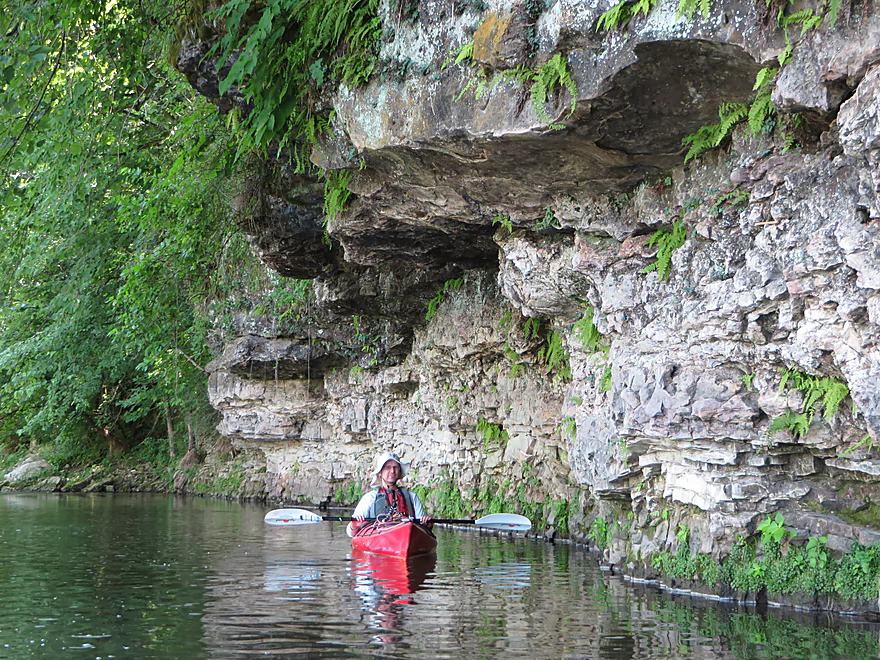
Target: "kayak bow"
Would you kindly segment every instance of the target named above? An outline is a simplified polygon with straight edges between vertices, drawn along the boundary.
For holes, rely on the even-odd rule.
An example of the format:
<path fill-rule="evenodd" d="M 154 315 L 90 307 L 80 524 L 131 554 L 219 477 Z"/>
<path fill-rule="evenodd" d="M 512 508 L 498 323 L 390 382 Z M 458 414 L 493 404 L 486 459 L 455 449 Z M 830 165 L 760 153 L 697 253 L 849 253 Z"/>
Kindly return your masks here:
<path fill-rule="evenodd" d="M 377 521 L 368 523 L 357 529 L 352 538 L 352 547 L 357 550 L 400 557 L 407 557 L 427 554 L 435 551 L 437 544 L 437 540 L 433 533 L 426 527 L 413 520 L 403 520 L 399 521 Z"/>

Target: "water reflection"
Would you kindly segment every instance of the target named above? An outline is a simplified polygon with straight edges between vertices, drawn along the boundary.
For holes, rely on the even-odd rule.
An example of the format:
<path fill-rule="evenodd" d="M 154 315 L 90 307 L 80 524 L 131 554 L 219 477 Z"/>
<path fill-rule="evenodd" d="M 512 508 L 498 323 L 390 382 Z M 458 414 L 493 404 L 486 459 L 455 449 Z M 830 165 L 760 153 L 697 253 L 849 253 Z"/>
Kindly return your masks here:
<path fill-rule="evenodd" d="M 284 600 L 309 600 L 314 598 L 314 593 L 320 589 L 318 582 L 323 575 L 310 561 L 281 561 L 276 565 L 267 566 L 264 576 L 264 589 L 268 592 L 283 592 L 277 598 Z"/>
<path fill-rule="evenodd" d="M 432 554 L 409 558 L 383 556 L 352 549 L 351 566 L 355 592 L 361 598 L 365 611 L 371 613 L 367 620 L 367 627 L 378 632 L 373 639 L 382 644 L 392 644 L 401 642 L 404 634 L 404 618 L 406 610 L 417 602 L 414 596 L 424 585 L 427 578 L 432 575 L 436 567 L 436 556 Z"/>
<path fill-rule="evenodd" d="M 493 566 L 483 567 L 475 567 L 474 574 L 480 583 L 494 589 L 522 589 L 530 586 L 532 565 L 528 563 L 504 562 Z"/>
<path fill-rule="evenodd" d="M 437 555 L 411 561 L 353 553 L 343 526 L 327 523 L 300 528 L 267 527 L 262 520 L 266 507 L 196 499 L 117 496 L 0 495 L 0 660 L 28 658 L 268 658 L 539 658 L 784 660 L 799 658 L 859 660 L 878 657 L 878 625 L 831 616 L 810 616 L 774 611 L 764 613 L 665 594 L 598 571 L 594 557 L 568 546 L 440 529 Z"/>

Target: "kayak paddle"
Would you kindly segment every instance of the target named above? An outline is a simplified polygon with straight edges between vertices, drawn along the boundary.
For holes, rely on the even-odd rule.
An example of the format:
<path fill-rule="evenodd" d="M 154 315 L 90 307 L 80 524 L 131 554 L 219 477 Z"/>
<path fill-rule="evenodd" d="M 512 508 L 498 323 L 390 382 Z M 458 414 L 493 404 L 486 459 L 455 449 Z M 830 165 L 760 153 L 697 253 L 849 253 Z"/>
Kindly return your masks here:
<path fill-rule="evenodd" d="M 432 519 L 431 523 L 448 524 L 472 524 L 476 526 L 490 529 L 506 531 L 529 531 L 532 526 L 528 518 L 517 514 L 499 513 L 487 515 L 475 520 L 471 519 Z M 326 516 L 320 516 L 310 511 L 302 509 L 277 509 L 267 513 L 264 519 L 268 525 L 291 526 L 316 523 L 328 521 L 338 521 L 343 522 L 356 520 L 352 517 Z"/>

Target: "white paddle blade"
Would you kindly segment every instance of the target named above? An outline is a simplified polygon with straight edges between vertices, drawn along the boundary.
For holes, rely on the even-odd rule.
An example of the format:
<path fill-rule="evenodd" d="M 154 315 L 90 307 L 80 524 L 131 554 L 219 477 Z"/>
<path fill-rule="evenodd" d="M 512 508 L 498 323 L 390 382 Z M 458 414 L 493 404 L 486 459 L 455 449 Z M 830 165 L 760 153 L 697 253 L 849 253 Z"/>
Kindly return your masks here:
<path fill-rule="evenodd" d="M 527 531 L 531 529 L 532 525 L 529 519 L 524 516 L 516 514 L 508 514 L 501 513 L 497 514 L 491 514 L 483 517 L 475 521 L 475 525 L 492 529 L 512 531 Z"/>
<path fill-rule="evenodd" d="M 267 513 L 263 521 L 270 525 L 301 525 L 322 522 L 323 518 L 309 511 L 301 509 L 277 509 Z"/>

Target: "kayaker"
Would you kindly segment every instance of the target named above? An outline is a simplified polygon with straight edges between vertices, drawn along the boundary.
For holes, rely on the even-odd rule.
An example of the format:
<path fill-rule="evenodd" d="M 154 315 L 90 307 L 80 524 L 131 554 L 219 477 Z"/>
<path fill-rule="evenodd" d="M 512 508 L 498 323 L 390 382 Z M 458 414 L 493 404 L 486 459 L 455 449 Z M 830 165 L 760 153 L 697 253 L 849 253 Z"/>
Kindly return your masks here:
<path fill-rule="evenodd" d="M 430 526 L 431 517 L 427 515 L 419 498 L 415 493 L 399 486 L 397 482 L 407 474 L 410 465 L 402 461 L 396 453 L 386 452 L 376 457 L 370 485 L 371 491 L 365 494 L 358 503 L 352 515 L 360 524 L 367 518 L 376 518 L 381 515 L 402 517 L 418 519 L 422 524 Z"/>

